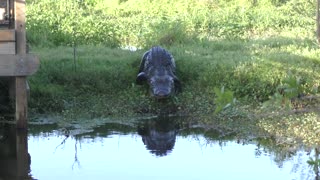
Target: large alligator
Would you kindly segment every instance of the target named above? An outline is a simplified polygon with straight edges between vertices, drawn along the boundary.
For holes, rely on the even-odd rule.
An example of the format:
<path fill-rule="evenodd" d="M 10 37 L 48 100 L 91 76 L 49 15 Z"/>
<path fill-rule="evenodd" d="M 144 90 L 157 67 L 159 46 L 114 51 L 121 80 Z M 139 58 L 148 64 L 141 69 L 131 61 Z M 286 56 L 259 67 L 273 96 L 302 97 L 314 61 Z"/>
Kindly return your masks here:
<path fill-rule="evenodd" d="M 168 51 L 163 48 L 159 46 L 153 47 L 143 55 L 138 74 L 136 80 L 137 84 L 142 84 L 146 81 L 149 84 L 150 88 L 151 95 L 158 99 L 166 98 L 176 93 L 181 91 L 181 85 L 179 80 L 176 76 L 176 67 L 174 59 L 172 55 Z"/>

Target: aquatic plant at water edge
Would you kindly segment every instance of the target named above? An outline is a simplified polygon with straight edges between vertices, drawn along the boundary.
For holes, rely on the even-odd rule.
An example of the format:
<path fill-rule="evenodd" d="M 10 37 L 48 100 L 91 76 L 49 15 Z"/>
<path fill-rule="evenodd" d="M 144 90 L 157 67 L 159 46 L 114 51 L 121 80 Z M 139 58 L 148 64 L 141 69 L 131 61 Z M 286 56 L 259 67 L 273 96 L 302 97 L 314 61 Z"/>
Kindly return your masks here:
<path fill-rule="evenodd" d="M 218 113 L 224 109 L 229 107 L 235 103 L 236 101 L 236 100 L 233 95 L 233 92 L 229 90 L 225 90 L 224 86 L 222 86 L 221 89 L 219 89 L 215 87 L 214 90 L 215 96 L 216 96 L 214 100 L 216 107 L 214 113 Z"/>

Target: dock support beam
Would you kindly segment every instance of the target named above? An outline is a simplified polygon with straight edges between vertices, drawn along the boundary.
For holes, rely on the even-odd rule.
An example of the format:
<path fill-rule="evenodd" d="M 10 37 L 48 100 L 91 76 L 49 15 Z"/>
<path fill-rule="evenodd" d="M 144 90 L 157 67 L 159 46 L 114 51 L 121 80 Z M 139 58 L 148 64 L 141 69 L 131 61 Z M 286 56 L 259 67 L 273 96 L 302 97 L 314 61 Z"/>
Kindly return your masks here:
<path fill-rule="evenodd" d="M 15 115 L 17 128 L 22 129 L 27 129 L 27 106 L 27 84 L 26 77 L 22 77 L 24 76 L 20 77 L 15 77 L 15 86 L 16 92 L 15 90 L 16 98 L 15 96 L 16 106 L 16 111 Z"/>
<path fill-rule="evenodd" d="M 15 116 L 17 128 L 22 129 L 27 129 L 27 80 L 25 76 L 16 76 L 15 79 L 15 84 L 16 92 L 15 90 L 16 100 L 16 112 Z M 14 6 L 15 12 L 15 18 L 16 40 L 16 54 L 20 55 L 24 55 L 27 53 L 26 50 L 26 29 L 25 24 L 26 26 L 25 19 L 26 21 L 25 10 L 25 0 L 15 0 Z"/>
<path fill-rule="evenodd" d="M 36 72 L 39 66 L 39 59 L 34 55 L 27 53 L 26 28 L 26 19 L 25 6 L 26 0 L 10 0 L 10 7 L 14 7 L 9 11 L 14 14 L 13 23 L 11 23 L 7 30 L 4 28 L 0 29 L 0 77 L 8 77 L 9 81 L 9 91 L 10 99 L 15 100 L 15 117 L 16 125 L 18 129 L 27 129 L 28 108 L 27 110 L 28 91 L 27 76 L 29 76 Z M 10 26 L 14 24 L 14 27 Z"/>

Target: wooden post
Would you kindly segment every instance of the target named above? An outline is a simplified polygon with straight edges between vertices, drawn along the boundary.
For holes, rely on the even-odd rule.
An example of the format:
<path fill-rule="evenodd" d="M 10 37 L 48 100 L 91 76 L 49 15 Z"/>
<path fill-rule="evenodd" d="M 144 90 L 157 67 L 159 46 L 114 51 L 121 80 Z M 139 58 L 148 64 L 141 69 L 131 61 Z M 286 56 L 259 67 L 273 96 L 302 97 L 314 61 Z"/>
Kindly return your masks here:
<path fill-rule="evenodd" d="M 15 78 L 15 86 L 16 92 L 15 90 L 16 100 L 16 112 L 15 116 L 17 125 L 17 128 L 27 129 L 27 89 L 26 76 L 18 76 L 16 77 Z M 15 0 L 14 6 L 15 12 L 15 19 L 16 41 L 16 54 L 22 56 L 26 54 L 26 38 L 25 17 L 25 0 Z M 19 62 L 22 63 L 24 62 Z"/>
<path fill-rule="evenodd" d="M 9 29 L 0 29 L 0 76 L 9 77 L 11 80 L 9 85 L 10 89 L 9 92 L 11 98 L 15 100 L 15 117 L 17 128 L 22 129 L 27 129 L 27 99 L 28 93 L 27 76 L 35 73 L 38 68 L 39 64 L 39 60 L 36 56 L 31 54 L 27 54 L 26 41 L 26 30 L 25 23 L 26 19 L 25 12 L 25 0 L 10 0 L 10 17 L 14 15 L 14 17 L 10 22 Z"/>

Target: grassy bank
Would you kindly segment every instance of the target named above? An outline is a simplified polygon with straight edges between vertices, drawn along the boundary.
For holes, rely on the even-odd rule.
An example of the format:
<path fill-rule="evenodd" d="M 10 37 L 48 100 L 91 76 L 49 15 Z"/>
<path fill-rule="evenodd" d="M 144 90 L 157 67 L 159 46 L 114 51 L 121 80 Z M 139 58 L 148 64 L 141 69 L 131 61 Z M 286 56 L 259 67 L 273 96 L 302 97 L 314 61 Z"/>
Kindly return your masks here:
<path fill-rule="evenodd" d="M 289 98 L 296 98 L 301 95 L 317 94 L 320 78 L 319 59 L 320 51 L 313 40 L 285 37 L 273 37 L 273 38 L 244 41 L 231 41 L 227 40 L 215 41 L 204 41 L 192 44 L 177 45 L 168 47 L 176 59 L 178 74 L 183 86 L 183 92 L 165 102 L 158 102 L 149 97 L 147 86 L 139 86 L 134 83 L 141 57 L 145 50 L 131 51 L 119 49 L 112 49 L 101 46 L 77 46 L 75 60 L 73 54 L 73 48 L 69 47 L 43 48 L 34 48 L 32 51 L 40 56 L 41 66 L 38 72 L 29 79 L 32 88 L 31 101 L 31 108 L 36 112 L 53 112 L 77 114 L 81 112 L 91 116 L 122 116 L 148 114 L 155 114 L 161 109 L 165 108 L 169 113 L 180 114 L 185 114 L 189 112 L 195 114 L 206 114 L 215 112 L 217 93 L 214 93 L 214 88 L 224 88 L 231 91 L 240 104 L 261 104 L 271 99 L 280 100 L 286 100 L 275 96 L 279 91 L 284 91 L 280 96 L 285 97 L 287 91 L 298 92 Z M 293 85 L 286 81 L 290 78 L 299 82 Z"/>
<path fill-rule="evenodd" d="M 270 0 L 254 1 L 234 0 L 204 1 L 200 0 L 172 1 L 127 0 L 123 1 L 87 0 L 54 1 L 50 0 L 27 0 L 27 38 L 33 52 L 39 54 L 42 62 L 39 72 L 29 79 L 34 89 L 31 105 L 36 112 L 72 112 L 76 109 L 88 108 L 89 114 L 94 116 L 115 115 L 155 114 L 159 109 L 167 107 L 170 113 L 184 114 L 189 111 L 197 114 L 210 113 L 221 109 L 235 98 L 239 99 L 238 103 L 261 104 L 269 100 L 265 105 L 270 107 L 275 103 L 281 107 L 295 108 L 298 103 L 292 103 L 293 99 L 312 94 L 317 94 L 319 82 L 319 52 L 315 36 L 315 10 L 316 5 L 314 1 L 291 0 L 279 1 Z M 183 84 L 183 93 L 165 103 L 159 103 L 149 98 L 145 87 L 136 86 L 134 82 L 142 53 L 153 45 L 162 45 L 172 53 L 177 61 L 178 75 Z M 115 48 L 129 45 L 143 48 L 135 52 Z M 76 58 L 74 58 L 72 46 L 76 46 Z M 224 88 L 225 92 L 220 91 Z"/>

